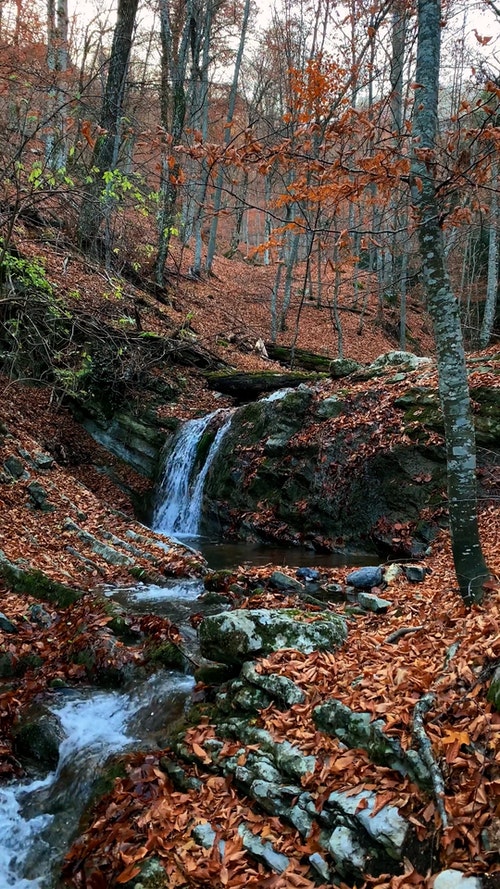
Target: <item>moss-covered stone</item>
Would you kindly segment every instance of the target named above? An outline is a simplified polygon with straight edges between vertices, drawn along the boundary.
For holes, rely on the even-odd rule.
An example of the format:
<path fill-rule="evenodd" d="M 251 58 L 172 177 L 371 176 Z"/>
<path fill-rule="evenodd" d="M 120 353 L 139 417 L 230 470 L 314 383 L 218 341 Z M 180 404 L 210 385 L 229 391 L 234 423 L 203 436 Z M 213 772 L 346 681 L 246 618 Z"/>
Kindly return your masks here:
<path fill-rule="evenodd" d="M 52 603 L 60 607 L 66 607 L 78 600 L 83 592 L 54 581 L 36 569 L 25 569 L 9 561 L 0 550 L 0 574 L 14 592 L 21 593 Z"/>
<path fill-rule="evenodd" d="M 157 666 L 161 666 L 169 669 L 184 670 L 186 666 L 187 661 L 180 648 L 173 643 L 167 641 L 159 644 L 151 644 L 147 647 L 146 656 L 147 663 Z"/>
<path fill-rule="evenodd" d="M 14 661 L 13 657 L 10 653 L 0 649 L 0 678 L 11 678 L 14 674 Z"/>
<path fill-rule="evenodd" d="M 202 655 L 208 659 L 227 664 L 240 664 L 249 659 L 281 649 L 292 648 L 307 653 L 317 650 L 335 650 L 345 641 L 347 634 L 345 622 L 338 615 L 322 615 L 322 619 L 312 622 L 305 622 L 299 619 L 301 615 L 291 616 L 282 610 L 244 609 L 205 617 L 199 628 L 200 648 Z"/>
<path fill-rule="evenodd" d="M 33 761 L 38 765 L 48 769 L 55 769 L 59 760 L 59 749 L 63 736 L 60 725 L 54 716 L 41 714 L 37 719 L 31 719 L 21 724 L 14 733 L 14 752 L 22 761 L 26 760 Z"/>

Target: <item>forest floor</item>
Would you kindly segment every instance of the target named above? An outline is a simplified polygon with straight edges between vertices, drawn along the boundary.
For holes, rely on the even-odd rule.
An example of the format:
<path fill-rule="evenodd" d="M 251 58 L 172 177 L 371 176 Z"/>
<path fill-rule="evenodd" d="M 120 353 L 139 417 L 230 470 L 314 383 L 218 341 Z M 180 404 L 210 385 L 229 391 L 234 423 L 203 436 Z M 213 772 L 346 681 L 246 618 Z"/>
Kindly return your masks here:
<path fill-rule="evenodd" d="M 458 593 L 447 534 L 442 531 L 426 561 L 426 581 L 415 586 L 402 575 L 391 585 L 390 598 L 396 605 L 388 614 L 359 616 L 349 624 L 349 642 L 335 656 L 276 653 L 258 667 L 287 676 L 306 692 L 306 702 L 284 713 L 272 707 L 261 713 L 262 724 L 279 740 L 292 739 L 306 754 L 314 750 L 322 766 L 307 784 L 319 798 L 338 788 L 354 793 L 362 787 L 377 789 L 379 805 L 395 803 L 421 836 L 433 834 L 443 865 L 469 873 L 500 874 L 500 716 L 486 699 L 488 684 L 500 657 L 500 517 L 496 501 L 482 502 L 480 520 L 483 546 L 491 575 L 483 603 L 466 611 Z M 130 583 L 130 574 L 93 553 L 83 562 L 63 521 L 68 517 L 95 537 L 107 528 L 121 540 L 131 528 L 142 537 L 139 565 L 151 573 L 150 555 L 156 559 L 155 569 L 165 577 L 201 573 L 200 561 L 175 545 L 158 561 L 157 536 L 135 521 L 126 485 L 148 494 L 148 483 L 103 450 L 80 428 L 54 391 L 4 376 L 0 381 L 1 403 L 0 465 L 14 455 L 28 474 L 12 480 L 3 473 L 0 488 L 0 550 L 11 563 L 19 559 L 54 580 L 86 592 L 74 605 L 45 604 L 48 622 L 36 621 L 32 607 L 38 599 L 2 581 L 2 613 L 17 626 L 17 633 L 0 631 L 0 651 L 10 659 L 14 678 L 0 679 L 0 772 L 7 779 L 20 773 L 11 734 L 26 704 L 53 687 L 54 681 L 89 682 L 84 664 L 67 652 L 76 636 L 81 649 L 94 636 L 102 641 L 100 656 L 106 660 L 109 616 L 96 592 L 108 583 Z M 203 771 L 203 762 L 191 768 L 205 780 L 197 795 L 176 791 L 158 767 L 160 755 L 138 756 L 131 758 L 126 778 L 117 780 L 113 793 L 100 807 L 67 867 L 68 885 L 98 888 L 125 883 L 136 875 L 141 861 L 151 853 L 161 858 L 173 887 L 313 887 L 306 859 L 317 847 L 315 836 L 304 842 L 295 830 L 260 812 L 227 781 Z M 188 328 L 198 343 L 233 367 L 245 369 L 282 369 L 255 350 L 258 340 L 269 340 L 269 297 L 274 270 L 239 260 L 217 259 L 214 278 L 199 281 L 188 278 L 189 256 L 185 255 L 181 273 L 173 270 L 162 300 L 43 240 L 38 231 L 20 230 L 16 245 L 25 257 L 43 257 L 48 279 L 63 302 L 120 331 L 120 319 L 129 318 L 130 327 L 167 336 Z M 348 706 L 386 719 L 387 731 L 406 747 L 411 743 L 414 707 L 427 691 L 437 696 L 426 729 L 445 779 L 448 828 L 443 831 L 436 802 L 387 768 L 372 765 L 362 751 L 344 750 L 313 728 L 312 707 L 333 693 Z M 396 347 L 393 309 L 382 311 L 374 295 L 367 294 L 365 306 L 346 300 L 341 314 L 344 355 L 365 363 Z M 173 375 L 184 378 L 182 393 L 175 405 L 165 405 L 163 413 L 185 419 L 232 402 L 212 392 L 195 368 L 172 368 Z M 335 358 L 338 338 L 329 307 L 303 306 L 295 345 Z M 272 876 L 243 852 L 236 828 L 243 821 L 253 824 L 257 833 L 293 862 L 285 874 Z M 429 321 L 417 293 L 410 299 L 408 321 L 414 352 L 433 354 Z M 224 856 L 196 845 L 189 836 L 193 821 L 212 821 L 215 813 L 226 848 Z M 406 863 L 404 876 L 370 878 L 367 884 L 381 887 L 431 886 L 431 880 Z M 157 640 L 179 641 L 174 629 L 163 620 L 139 628 Z M 27 487 L 35 479 L 47 489 L 50 510 L 35 509 Z M 187 734 L 195 754 L 213 731 L 206 719 Z M 264 585 L 274 566 L 235 571 L 244 583 L 258 577 Z M 294 298 L 288 330 L 279 335 L 281 343 L 293 343 L 299 298 Z M 39 452 L 54 457 L 52 468 L 38 471 L 30 461 Z M 119 658 L 140 661 L 142 651 L 120 642 Z M 386 640 L 393 632 L 409 627 L 416 629 L 393 644 Z M 326 579 L 343 581 L 346 570 L 327 570 Z M 277 604 L 271 594 L 258 607 Z M 492 362 L 493 349 L 484 358 Z"/>

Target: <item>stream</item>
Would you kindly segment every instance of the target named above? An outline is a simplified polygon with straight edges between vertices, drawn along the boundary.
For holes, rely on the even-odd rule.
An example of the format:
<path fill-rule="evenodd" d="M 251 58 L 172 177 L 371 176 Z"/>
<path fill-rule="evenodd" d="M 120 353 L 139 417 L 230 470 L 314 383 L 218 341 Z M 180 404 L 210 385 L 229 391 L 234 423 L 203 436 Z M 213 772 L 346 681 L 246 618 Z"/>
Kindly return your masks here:
<path fill-rule="evenodd" d="M 52 692 L 44 704 L 59 721 L 63 735 L 58 768 L 43 779 L 37 778 L 0 787 L 0 889 L 52 889 L 57 886 L 60 863 L 78 830 L 79 821 L 110 758 L 122 753 L 166 746 L 169 728 L 188 708 L 194 681 L 191 676 L 161 669 L 154 676 L 119 691 L 104 691 L 93 688 Z M 152 526 L 154 530 L 202 551 L 210 567 L 216 569 L 242 566 L 272 564 L 293 567 L 373 564 L 373 556 L 353 555 L 352 561 L 334 554 L 320 555 L 301 548 L 286 549 L 256 544 L 213 542 L 199 537 L 204 484 L 217 451 L 231 423 L 232 412 L 221 410 L 202 418 L 184 423 L 173 441 L 158 495 Z M 196 648 L 196 633 L 188 621 L 192 614 L 204 609 L 199 597 L 205 591 L 201 580 L 181 579 L 157 585 L 111 590 L 104 593 L 120 602 L 129 612 L 158 614 L 167 617 L 177 625 L 184 637 L 187 650 Z M 214 421 L 219 427 L 200 467 L 198 448 L 203 435 Z M 280 396 L 273 392 L 272 400 Z"/>

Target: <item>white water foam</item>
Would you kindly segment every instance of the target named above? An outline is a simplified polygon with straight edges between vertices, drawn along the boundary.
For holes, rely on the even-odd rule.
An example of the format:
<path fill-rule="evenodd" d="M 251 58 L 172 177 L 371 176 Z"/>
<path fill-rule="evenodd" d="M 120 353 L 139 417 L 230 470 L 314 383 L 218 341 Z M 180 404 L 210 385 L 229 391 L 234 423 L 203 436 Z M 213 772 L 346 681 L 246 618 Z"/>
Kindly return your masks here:
<path fill-rule="evenodd" d="M 49 838 L 51 829 L 58 834 L 68 826 L 68 840 L 76 826 L 93 780 L 110 755 L 139 746 L 142 734 L 141 725 L 134 725 L 134 715 L 139 723 L 154 710 L 162 707 L 162 683 L 165 696 L 166 674 L 157 674 L 131 694 L 116 692 L 93 692 L 86 697 L 77 692 L 71 692 L 72 697 L 61 700 L 51 706 L 51 710 L 58 718 L 65 735 L 60 748 L 60 757 L 57 769 L 44 779 L 21 783 L 17 782 L 0 788 L 0 889 L 43 889 L 50 877 L 54 840 Z M 187 695 L 193 684 L 193 678 L 176 674 L 172 686 L 178 693 Z M 75 781 L 74 791 L 68 790 L 68 782 Z"/>
<path fill-rule="evenodd" d="M 214 417 L 223 412 L 219 410 L 202 418 L 185 422 L 177 437 L 166 465 L 164 477 L 160 487 L 159 503 L 155 511 L 152 526 L 154 531 L 182 540 L 183 537 L 192 538 L 199 536 L 204 485 L 209 471 L 226 433 L 231 425 L 232 414 L 223 424 L 217 432 L 201 469 L 195 478 L 191 478 L 196 460 L 198 445 L 205 431 Z"/>

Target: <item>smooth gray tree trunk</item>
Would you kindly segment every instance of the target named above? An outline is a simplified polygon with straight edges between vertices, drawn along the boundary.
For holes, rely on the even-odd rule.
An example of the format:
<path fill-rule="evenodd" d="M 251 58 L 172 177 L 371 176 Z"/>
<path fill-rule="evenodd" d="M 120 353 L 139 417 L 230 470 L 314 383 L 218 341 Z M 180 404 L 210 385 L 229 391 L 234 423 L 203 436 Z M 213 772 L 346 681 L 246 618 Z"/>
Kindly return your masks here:
<path fill-rule="evenodd" d="M 493 330 L 496 311 L 499 277 L 499 246 L 498 242 L 499 210 L 498 193 L 499 177 L 498 161 L 496 157 L 492 163 L 491 176 L 491 192 L 488 257 L 488 268 L 486 298 L 480 334 L 480 347 L 485 348 L 489 345 Z"/>
<path fill-rule="evenodd" d="M 237 91 L 250 11 L 250 0 L 245 0 L 240 38 L 229 97 L 224 136 L 224 147 L 228 146 L 231 139 L 231 127 L 233 120 L 237 95 Z M 206 271 L 211 272 L 216 249 L 217 234 L 219 217 L 222 203 L 222 192 L 224 171 L 221 163 L 217 173 L 212 213 L 212 218 L 205 265 Z"/>
<path fill-rule="evenodd" d="M 441 0 L 418 0 L 418 39 L 415 102 L 413 119 L 412 160 L 412 194 L 417 216 L 421 256 L 429 310 L 433 323 L 437 355 L 440 399 L 445 431 L 447 462 L 449 521 L 454 565 L 462 598 L 468 605 L 482 598 L 484 581 L 488 573 L 481 547 L 477 516 L 477 492 L 475 434 L 470 403 L 465 356 L 458 304 L 451 287 L 445 264 L 443 234 L 441 229 L 435 179 L 440 57 Z"/>

